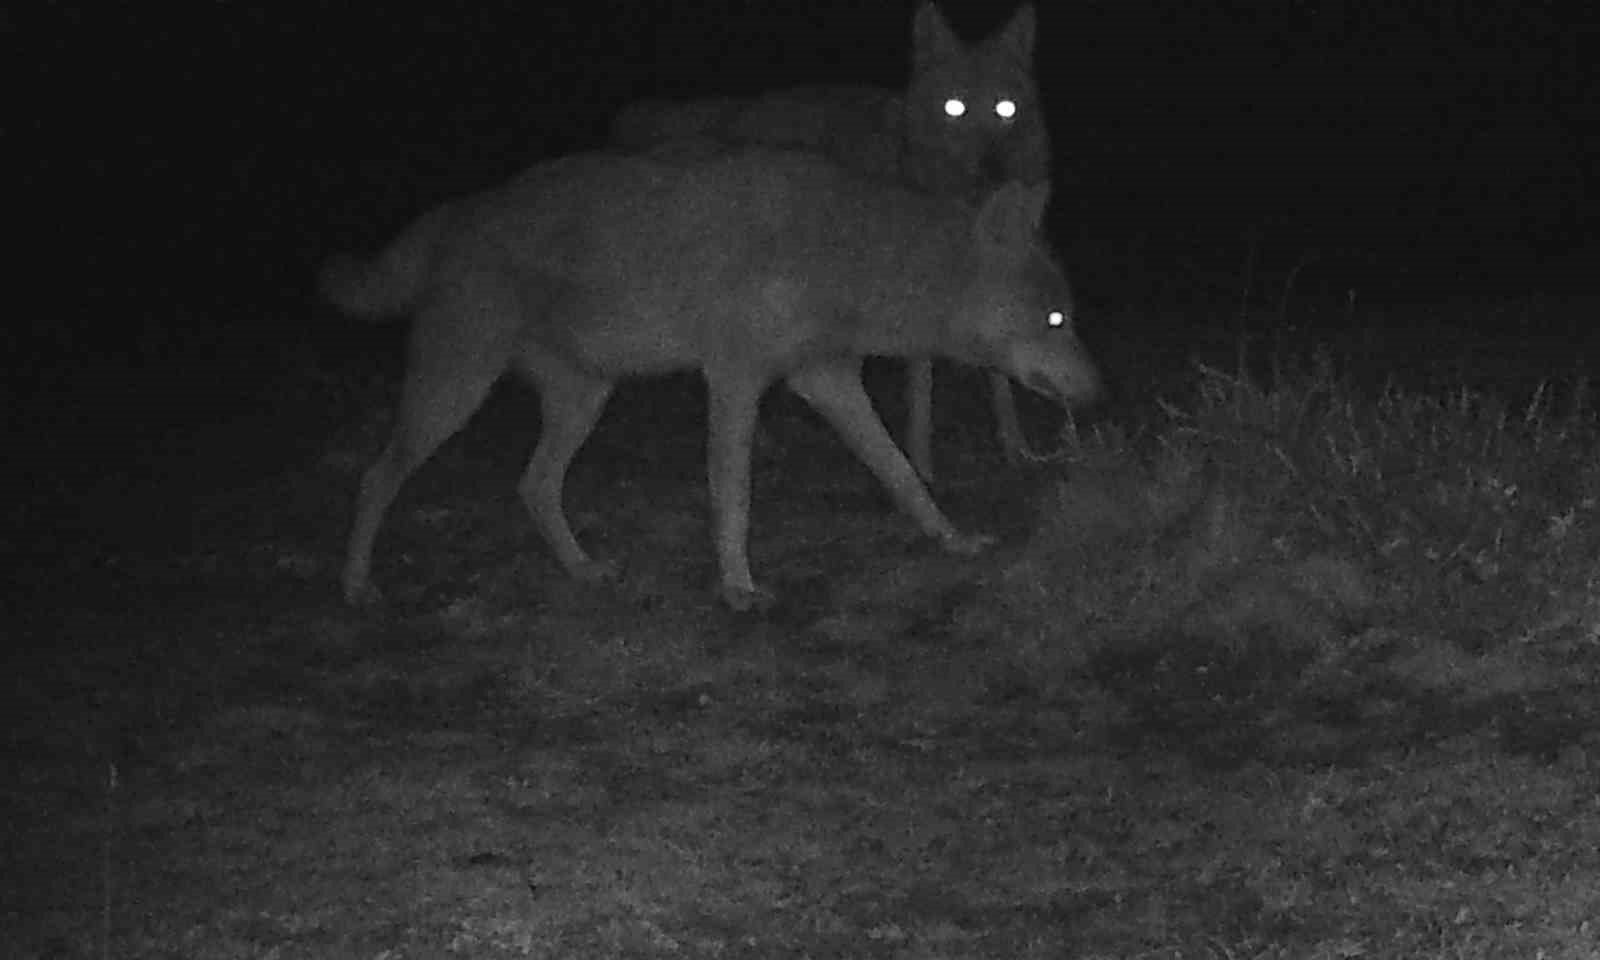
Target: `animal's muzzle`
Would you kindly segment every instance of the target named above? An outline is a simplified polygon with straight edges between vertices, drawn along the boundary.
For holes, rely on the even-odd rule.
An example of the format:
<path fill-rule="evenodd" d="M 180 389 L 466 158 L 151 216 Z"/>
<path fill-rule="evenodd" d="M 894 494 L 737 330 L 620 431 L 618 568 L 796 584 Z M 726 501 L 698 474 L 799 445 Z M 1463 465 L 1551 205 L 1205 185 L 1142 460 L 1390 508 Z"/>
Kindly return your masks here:
<path fill-rule="evenodd" d="M 1101 388 L 1100 378 L 1095 367 L 1080 350 L 1019 358 L 1018 379 L 1025 387 L 1066 407 L 1082 406 L 1091 402 L 1099 395 Z"/>

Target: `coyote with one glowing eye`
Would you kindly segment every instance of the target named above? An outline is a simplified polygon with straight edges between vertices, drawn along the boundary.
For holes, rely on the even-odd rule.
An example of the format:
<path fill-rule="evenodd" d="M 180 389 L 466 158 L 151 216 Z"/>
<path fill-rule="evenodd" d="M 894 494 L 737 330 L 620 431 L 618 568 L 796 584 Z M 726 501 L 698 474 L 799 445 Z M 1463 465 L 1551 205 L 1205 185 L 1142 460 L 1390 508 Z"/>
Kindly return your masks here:
<path fill-rule="evenodd" d="M 343 574 L 344 596 L 354 604 L 377 600 L 369 566 L 380 522 L 405 479 L 469 419 L 499 377 L 512 369 L 533 381 L 542 396 L 542 433 L 518 490 L 545 539 L 571 576 L 597 580 L 611 571 L 580 547 L 563 515 L 563 485 L 568 464 L 588 436 L 619 377 L 699 370 L 708 386 L 708 476 L 722 599 L 737 610 L 765 604 L 770 597 L 752 578 L 747 555 L 752 440 L 761 395 L 781 379 L 828 420 L 922 530 L 956 553 L 975 553 L 991 539 L 962 533 L 946 518 L 878 418 L 860 382 L 863 356 L 943 356 L 1005 372 L 1033 390 L 1068 405 L 1096 392 L 1097 374 L 1073 332 L 1068 284 L 1037 236 L 1049 188 L 1012 183 L 998 188 L 978 205 L 872 181 L 814 154 L 749 148 L 655 156 L 587 153 L 540 164 L 501 189 L 444 206 L 422 217 L 371 264 L 336 258 L 325 268 L 321 283 L 329 299 L 353 314 L 414 313 L 407 370 L 390 443 L 363 477 Z"/>
<path fill-rule="evenodd" d="M 1031 4 L 1021 7 L 1007 23 L 976 45 L 965 45 L 931 2 L 920 6 L 912 25 L 912 73 L 905 91 L 863 86 L 813 86 L 781 90 L 757 97 L 678 101 L 646 100 L 624 107 L 612 124 L 611 143 L 626 149 L 644 149 L 688 138 L 708 138 L 725 143 L 753 143 L 815 149 L 860 172 L 909 184 L 930 192 L 977 200 L 1005 181 L 1044 185 L 1051 180 L 1051 143 L 1040 113 L 1034 67 L 1035 12 Z M 912 461 L 926 480 L 934 477 L 930 447 L 932 368 L 929 358 L 913 358 L 909 364 L 907 445 Z M 1015 463 L 1026 448 L 1008 378 L 998 373 L 991 375 L 993 409 L 1001 445 Z"/>

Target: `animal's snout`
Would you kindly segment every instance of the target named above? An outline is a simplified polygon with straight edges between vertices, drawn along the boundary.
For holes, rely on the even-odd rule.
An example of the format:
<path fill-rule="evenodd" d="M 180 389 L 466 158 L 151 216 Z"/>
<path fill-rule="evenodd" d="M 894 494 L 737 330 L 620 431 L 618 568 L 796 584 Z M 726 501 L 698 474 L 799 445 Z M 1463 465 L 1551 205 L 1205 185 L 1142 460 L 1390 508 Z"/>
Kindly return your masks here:
<path fill-rule="evenodd" d="M 1082 406 L 1093 402 L 1101 393 L 1101 380 L 1095 365 L 1080 345 L 1075 343 L 1041 351 L 1030 344 L 1013 349 L 1012 373 L 1027 388 L 1068 407 Z"/>

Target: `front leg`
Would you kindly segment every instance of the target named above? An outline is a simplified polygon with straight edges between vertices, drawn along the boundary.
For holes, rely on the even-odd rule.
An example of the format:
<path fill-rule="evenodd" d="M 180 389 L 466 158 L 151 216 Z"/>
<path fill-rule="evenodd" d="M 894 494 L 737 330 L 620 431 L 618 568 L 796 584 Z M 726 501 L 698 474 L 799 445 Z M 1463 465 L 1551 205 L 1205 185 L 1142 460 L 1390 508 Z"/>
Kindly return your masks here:
<path fill-rule="evenodd" d="M 937 539 L 947 551 L 967 555 L 977 553 L 996 541 L 988 535 L 966 535 L 957 530 L 934 502 L 921 478 L 883 425 L 861 383 L 859 359 L 824 363 L 796 372 L 787 378 L 788 385 L 831 423 L 862 462 L 885 485 L 900 508 L 910 515 L 925 533 Z"/>
<path fill-rule="evenodd" d="M 708 377 L 708 480 L 722 601 L 737 612 L 771 606 L 774 596 L 754 583 L 747 550 L 749 528 L 751 455 L 763 383 L 750 378 L 736 376 Z"/>

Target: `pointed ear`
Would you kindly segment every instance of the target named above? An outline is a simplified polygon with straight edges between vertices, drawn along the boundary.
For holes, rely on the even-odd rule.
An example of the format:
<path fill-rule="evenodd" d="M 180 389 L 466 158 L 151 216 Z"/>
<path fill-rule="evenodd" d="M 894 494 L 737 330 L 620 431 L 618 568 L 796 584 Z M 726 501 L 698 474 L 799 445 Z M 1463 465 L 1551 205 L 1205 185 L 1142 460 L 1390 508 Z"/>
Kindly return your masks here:
<path fill-rule="evenodd" d="M 981 248 L 1023 251 L 1031 246 L 1042 224 L 1044 213 L 1050 199 L 1050 187 L 1048 183 L 1026 184 L 1019 181 L 1010 181 L 997 188 L 982 204 L 977 212 L 974 230 L 975 238 Z"/>
<path fill-rule="evenodd" d="M 1022 62 L 1031 62 L 1035 48 L 1036 16 L 1034 6 L 1030 3 L 1022 6 L 1018 9 L 1009 22 L 992 34 L 986 42 L 992 48 L 1004 51 Z"/>
<path fill-rule="evenodd" d="M 914 69 L 921 70 L 929 64 L 964 52 L 964 45 L 936 5 L 932 2 L 925 2 L 918 9 L 914 17 L 912 35 Z"/>

